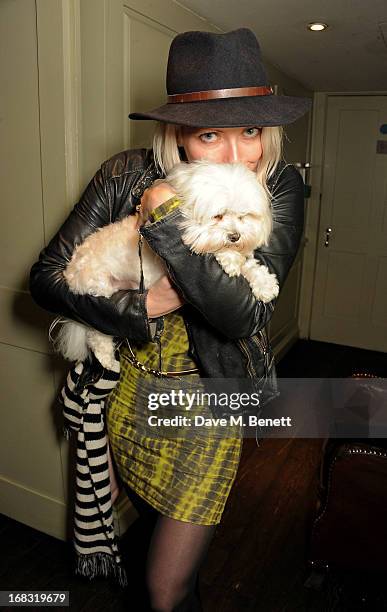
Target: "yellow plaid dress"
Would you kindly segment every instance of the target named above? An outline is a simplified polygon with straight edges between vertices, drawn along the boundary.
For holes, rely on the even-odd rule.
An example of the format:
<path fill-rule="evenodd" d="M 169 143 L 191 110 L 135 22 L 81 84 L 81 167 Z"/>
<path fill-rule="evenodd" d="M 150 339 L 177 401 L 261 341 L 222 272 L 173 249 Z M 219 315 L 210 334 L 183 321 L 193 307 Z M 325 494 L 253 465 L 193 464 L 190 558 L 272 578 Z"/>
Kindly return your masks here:
<path fill-rule="evenodd" d="M 106 418 L 110 446 L 121 479 L 142 498 L 164 515 L 186 522 L 207 525 L 219 523 L 238 468 L 243 441 L 240 431 L 235 429 L 212 433 L 197 427 L 178 429 L 178 435 L 170 436 L 167 429 L 162 430 L 148 425 L 150 413 L 148 402 L 149 391 L 159 393 L 170 390 L 171 379 L 161 379 L 137 369 L 130 363 L 128 349 L 124 347 L 120 352 L 120 381 L 106 401 Z M 162 370 L 175 372 L 195 368 L 197 364 L 188 356 L 189 342 L 184 321 L 180 312 L 176 311 L 164 316 L 164 328 L 161 338 Z M 147 367 L 159 370 L 159 347 L 154 341 L 145 345 L 133 347 L 137 359 Z M 180 204 L 179 197 L 173 197 L 155 209 L 150 217 L 150 222 L 157 222 Z M 200 375 L 193 373 L 181 377 L 181 383 L 172 378 L 176 389 L 180 385 L 186 390 L 193 392 L 201 388 Z M 200 406 L 195 413 L 208 417 L 212 416 L 209 406 Z M 173 406 L 173 414 L 187 414 L 184 405 L 180 410 Z M 168 405 L 162 415 L 168 414 Z"/>
<path fill-rule="evenodd" d="M 149 416 L 148 399 L 149 388 L 155 392 L 165 392 L 164 380 L 143 372 L 133 366 L 128 359 L 128 348 L 122 348 L 120 355 L 120 381 L 107 400 L 106 409 L 107 429 L 112 452 L 121 479 L 142 498 L 164 515 L 183 521 L 204 525 L 219 524 L 228 496 L 236 475 L 242 450 L 243 438 L 234 431 L 228 438 L 223 434 L 212 435 L 200 428 L 186 428 L 180 437 L 163 436 L 146 424 Z M 191 369 L 196 365 L 188 355 L 188 339 L 183 318 L 179 310 L 164 316 L 164 330 L 162 336 L 162 369 L 169 371 Z M 159 352 L 157 343 L 149 343 L 140 347 L 133 347 L 137 359 L 148 367 L 159 369 Z M 190 374 L 182 377 L 184 388 L 195 390 L 201 387 L 199 374 Z M 203 415 L 212 416 L 208 406 L 197 412 Z"/>

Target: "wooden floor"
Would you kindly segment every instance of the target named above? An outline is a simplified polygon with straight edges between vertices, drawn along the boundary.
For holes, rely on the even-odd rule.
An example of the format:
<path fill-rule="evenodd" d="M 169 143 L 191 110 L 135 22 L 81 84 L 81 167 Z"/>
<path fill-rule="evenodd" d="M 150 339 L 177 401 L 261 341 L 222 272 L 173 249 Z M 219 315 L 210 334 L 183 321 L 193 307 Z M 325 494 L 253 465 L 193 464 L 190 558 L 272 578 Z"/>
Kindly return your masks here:
<path fill-rule="evenodd" d="M 312 518 L 316 501 L 317 469 L 322 441 L 312 439 L 268 439 L 261 442 L 258 448 L 254 439 L 245 439 L 238 475 L 200 574 L 200 585 L 205 612 L 289 612 L 314 611 L 318 612 L 367 610 L 377 612 L 387 609 L 383 596 L 367 582 L 343 576 L 340 583 L 334 578 L 318 590 L 305 588 L 304 584 L 310 573 L 306 563 L 308 527 Z M 0 515 L 0 590 L 70 590 L 70 610 L 79 611 L 125 610 L 137 612 L 143 609 L 137 602 L 143 594 L 142 573 L 151 530 L 144 520 L 138 519 L 123 537 L 122 547 L 130 577 L 130 586 L 122 591 L 105 579 L 89 581 L 71 575 L 71 546 Z M 360 370 L 387 377 L 387 355 L 318 342 L 298 341 L 277 367 L 278 375 L 284 377 L 342 377 Z"/>

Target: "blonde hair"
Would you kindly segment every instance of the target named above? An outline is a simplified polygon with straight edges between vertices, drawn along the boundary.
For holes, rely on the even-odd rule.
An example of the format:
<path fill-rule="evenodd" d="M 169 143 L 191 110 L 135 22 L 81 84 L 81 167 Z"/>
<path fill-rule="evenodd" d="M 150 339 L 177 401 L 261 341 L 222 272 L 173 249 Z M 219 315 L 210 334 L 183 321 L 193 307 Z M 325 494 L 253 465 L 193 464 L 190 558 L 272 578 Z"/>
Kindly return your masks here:
<path fill-rule="evenodd" d="M 263 152 L 258 164 L 257 171 L 257 179 L 264 188 L 270 198 L 271 195 L 266 182 L 273 175 L 279 162 L 283 156 L 283 144 L 284 130 L 282 126 L 276 126 L 274 127 L 265 127 L 261 128 L 261 140 Z M 183 126 L 161 122 L 157 122 L 153 138 L 153 152 L 155 162 L 163 174 L 167 174 L 172 167 L 181 161 L 177 142 L 179 131 Z"/>

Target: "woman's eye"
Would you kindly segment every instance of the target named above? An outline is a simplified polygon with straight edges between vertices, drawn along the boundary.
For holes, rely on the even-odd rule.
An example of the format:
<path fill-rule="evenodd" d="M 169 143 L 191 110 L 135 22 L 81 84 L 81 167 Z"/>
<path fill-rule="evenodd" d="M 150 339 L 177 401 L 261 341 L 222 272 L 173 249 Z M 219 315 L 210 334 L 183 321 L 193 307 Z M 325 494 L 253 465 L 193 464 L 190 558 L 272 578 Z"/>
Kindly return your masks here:
<path fill-rule="evenodd" d="M 210 132 L 206 133 L 202 133 L 199 137 L 203 142 L 212 142 L 216 140 L 216 133 L 214 132 Z"/>
<path fill-rule="evenodd" d="M 256 127 L 246 128 L 245 133 L 249 136 L 255 136 L 259 134 L 260 132 L 260 128 Z"/>
<path fill-rule="evenodd" d="M 212 218 L 216 220 L 221 220 L 223 219 L 223 215 L 221 214 L 217 214 L 219 215 L 216 215 Z"/>

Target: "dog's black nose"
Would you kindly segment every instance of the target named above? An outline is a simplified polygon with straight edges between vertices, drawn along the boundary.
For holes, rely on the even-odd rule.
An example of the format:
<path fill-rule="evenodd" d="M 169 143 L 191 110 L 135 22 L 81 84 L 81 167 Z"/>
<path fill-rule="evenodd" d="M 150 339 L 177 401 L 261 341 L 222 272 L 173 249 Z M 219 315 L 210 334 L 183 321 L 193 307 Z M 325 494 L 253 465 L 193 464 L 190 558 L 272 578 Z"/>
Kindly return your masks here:
<path fill-rule="evenodd" d="M 227 236 L 229 241 L 232 242 L 237 242 L 239 240 L 240 236 L 240 234 L 235 232 L 236 233 L 231 233 Z"/>

